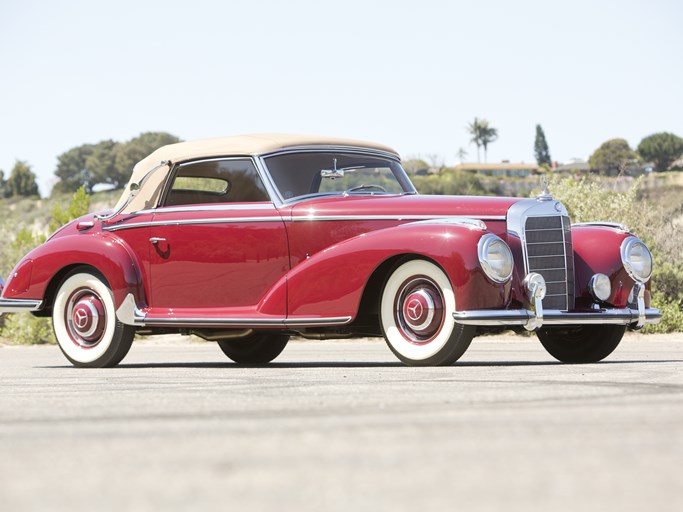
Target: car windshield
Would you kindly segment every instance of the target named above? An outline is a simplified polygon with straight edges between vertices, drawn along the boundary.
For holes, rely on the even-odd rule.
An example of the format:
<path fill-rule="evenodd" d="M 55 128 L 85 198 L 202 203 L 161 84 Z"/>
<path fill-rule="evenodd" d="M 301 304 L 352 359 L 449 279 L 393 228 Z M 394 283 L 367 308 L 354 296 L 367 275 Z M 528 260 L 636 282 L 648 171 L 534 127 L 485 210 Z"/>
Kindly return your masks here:
<path fill-rule="evenodd" d="M 308 196 L 329 195 L 377 195 L 415 193 L 414 188 L 398 161 L 388 158 L 358 153 L 334 152 L 300 152 L 272 156 L 265 159 L 266 165 L 274 183 L 284 201 L 301 199 Z"/>

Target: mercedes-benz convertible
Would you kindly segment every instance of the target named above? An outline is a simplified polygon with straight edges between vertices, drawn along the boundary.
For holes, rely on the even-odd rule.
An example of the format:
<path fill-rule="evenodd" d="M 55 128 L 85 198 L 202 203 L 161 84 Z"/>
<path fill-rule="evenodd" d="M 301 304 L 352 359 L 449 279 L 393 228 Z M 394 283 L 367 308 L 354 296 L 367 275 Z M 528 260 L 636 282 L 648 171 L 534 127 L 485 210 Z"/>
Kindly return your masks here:
<path fill-rule="evenodd" d="M 226 356 L 240 364 L 265 364 L 281 354 L 291 336 L 315 339 L 383 336 L 392 352 L 407 365 L 450 365 L 458 359 L 478 334 L 503 330 L 534 331 L 545 349 L 558 360 L 570 363 L 591 363 L 607 357 L 617 346 L 627 328 L 637 329 L 660 320 L 660 312 L 650 306 L 651 253 L 643 242 L 619 223 L 571 224 L 567 211 L 547 190 L 535 199 L 419 195 L 401 166 L 399 155 L 388 146 L 352 140 L 301 136 L 253 135 L 177 143 L 161 148 L 137 164 L 119 202 L 111 210 L 81 217 L 64 226 L 17 264 L 1 291 L 0 312 L 28 311 L 38 316 L 51 316 L 56 339 L 65 356 L 76 366 L 109 367 L 118 364 L 130 349 L 135 332 L 148 335 L 167 333 L 192 334 L 217 343 Z"/>

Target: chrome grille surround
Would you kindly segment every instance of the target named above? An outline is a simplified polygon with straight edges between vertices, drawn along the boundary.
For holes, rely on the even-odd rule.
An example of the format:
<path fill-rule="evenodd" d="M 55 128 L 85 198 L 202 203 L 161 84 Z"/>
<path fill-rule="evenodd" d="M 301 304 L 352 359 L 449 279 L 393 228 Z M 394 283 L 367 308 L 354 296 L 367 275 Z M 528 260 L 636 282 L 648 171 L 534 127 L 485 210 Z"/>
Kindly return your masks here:
<path fill-rule="evenodd" d="M 508 234 L 520 239 L 523 254 L 524 276 L 532 272 L 540 273 L 546 281 L 547 293 L 542 302 L 544 309 L 566 311 L 574 309 L 574 266 L 571 236 L 571 226 L 566 208 L 560 202 L 546 196 L 542 196 L 538 199 L 522 200 L 511 207 L 508 212 L 507 223 Z"/>

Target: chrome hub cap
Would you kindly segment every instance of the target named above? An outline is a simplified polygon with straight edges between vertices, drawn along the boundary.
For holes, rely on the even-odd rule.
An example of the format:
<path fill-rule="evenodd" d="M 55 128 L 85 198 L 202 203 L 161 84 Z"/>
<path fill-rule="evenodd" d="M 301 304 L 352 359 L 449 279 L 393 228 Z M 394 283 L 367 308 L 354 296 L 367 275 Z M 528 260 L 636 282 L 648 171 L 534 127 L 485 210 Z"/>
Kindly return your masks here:
<path fill-rule="evenodd" d="M 98 344 L 102 337 L 106 323 L 106 315 L 104 306 L 100 297 L 91 290 L 81 290 L 76 292 L 69 298 L 66 314 L 66 323 L 71 339 L 78 345 L 84 348 L 91 348 Z"/>
<path fill-rule="evenodd" d="M 438 286 L 426 277 L 418 277 L 410 280 L 403 284 L 397 296 L 395 311 L 396 322 L 405 338 L 414 343 L 420 344 L 429 343 L 439 332 L 443 324 L 443 299 Z"/>

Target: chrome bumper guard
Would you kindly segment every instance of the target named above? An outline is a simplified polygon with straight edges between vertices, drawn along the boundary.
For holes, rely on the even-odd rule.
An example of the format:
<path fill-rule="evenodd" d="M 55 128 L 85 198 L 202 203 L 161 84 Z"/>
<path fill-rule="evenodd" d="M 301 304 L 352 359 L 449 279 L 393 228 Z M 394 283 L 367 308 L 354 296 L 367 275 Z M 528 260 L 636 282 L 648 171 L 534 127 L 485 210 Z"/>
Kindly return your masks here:
<path fill-rule="evenodd" d="M 467 325 L 484 326 L 522 326 L 528 330 L 534 330 L 543 326 L 606 324 L 628 325 L 636 328 L 640 328 L 647 324 L 655 324 L 660 322 L 661 316 L 659 309 L 651 308 L 628 309 L 603 309 L 587 312 L 566 312 L 558 310 L 533 311 L 524 309 L 518 310 L 475 310 L 455 312 L 453 316 L 456 323 Z"/>
<path fill-rule="evenodd" d="M 27 312 L 39 311 L 42 307 L 42 300 L 14 299 L 0 298 L 0 314 L 8 313 Z"/>

